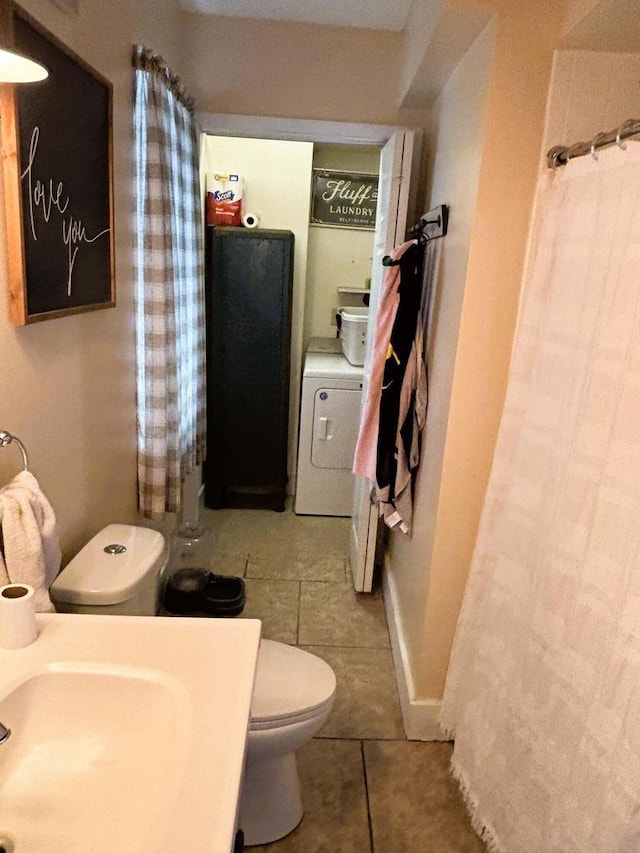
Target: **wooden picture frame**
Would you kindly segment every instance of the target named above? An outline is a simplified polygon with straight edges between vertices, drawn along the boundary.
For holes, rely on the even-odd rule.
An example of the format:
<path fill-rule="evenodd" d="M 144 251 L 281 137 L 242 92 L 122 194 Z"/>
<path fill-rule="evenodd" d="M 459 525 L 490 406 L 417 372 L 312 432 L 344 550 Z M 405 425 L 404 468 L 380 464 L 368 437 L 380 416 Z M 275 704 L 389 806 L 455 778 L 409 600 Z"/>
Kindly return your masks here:
<path fill-rule="evenodd" d="M 15 5 L 13 11 L 14 48 L 40 62 L 50 71 L 48 79 L 39 83 L 0 87 L 0 113 L 8 253 L 10 321 L 19 326 L 51 318 L 115 306 L 112 121 L 112 85 Z"/>

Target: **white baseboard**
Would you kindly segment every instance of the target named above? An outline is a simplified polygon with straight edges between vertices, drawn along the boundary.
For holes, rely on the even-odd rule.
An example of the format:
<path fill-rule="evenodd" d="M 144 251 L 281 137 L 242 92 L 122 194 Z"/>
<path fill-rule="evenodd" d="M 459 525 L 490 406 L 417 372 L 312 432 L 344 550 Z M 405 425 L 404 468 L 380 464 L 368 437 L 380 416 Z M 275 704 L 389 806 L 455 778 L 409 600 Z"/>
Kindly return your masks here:
<path fill-rule="evenodd" d="M 407 649 L 403 633 L 402 621 L 399 616 L 397 601 L 392 575 L 386 564 L 383 573 L 384 605 L 390 636 L 391 648 L 405 731 L 408 740 L 433 741 L 442 741 L 447 740 L 438 722 L 442 701 L 416 698 L 413 680 L 410 669 Z"/>

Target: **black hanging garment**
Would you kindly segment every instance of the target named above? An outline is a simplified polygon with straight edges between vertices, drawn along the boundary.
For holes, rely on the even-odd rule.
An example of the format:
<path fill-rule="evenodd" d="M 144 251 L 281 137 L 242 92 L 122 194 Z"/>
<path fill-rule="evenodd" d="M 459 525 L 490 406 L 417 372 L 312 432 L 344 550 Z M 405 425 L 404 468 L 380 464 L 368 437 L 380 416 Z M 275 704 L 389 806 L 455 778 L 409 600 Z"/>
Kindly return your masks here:
<path fill-rule="evenodd" d="M 398 289 L 399 303 L 387 351 L 381 394 L 376 470 L 377 492 L 381 515 L 389 527 L 396 527 L 406 533 L 410 530 L 412 509 L 411 476 L 419 461 L 419 437 L 426 413 L 426 373 L 423 354 L 424 326 L 428 309 L 428 294 L 423 292 L 423 279 L 425 246 L 418 243 L 404 254 L 401 260 L 401 281 Z"/>

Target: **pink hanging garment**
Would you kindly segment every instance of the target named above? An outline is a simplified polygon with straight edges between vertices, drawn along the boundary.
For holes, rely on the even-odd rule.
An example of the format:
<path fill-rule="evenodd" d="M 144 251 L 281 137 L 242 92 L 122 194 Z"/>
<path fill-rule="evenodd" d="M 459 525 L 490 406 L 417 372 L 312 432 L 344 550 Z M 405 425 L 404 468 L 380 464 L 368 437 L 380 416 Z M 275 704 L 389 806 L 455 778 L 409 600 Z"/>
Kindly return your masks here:
<path fill-rule="evenodd" d="M 398 288 L 400 284 L 401 269 L 398 264 L 387 268 L 383 281 L 381 298 L 376 320 L 374 339 L 369 368 L 367 392 L 363 405 L 358 438 L 354 457 L 353 472 L 376 482 L 377 449 L 382 382 L 388 346 L 399 302 Z M 410 240 L 392 250 L 390 256 L 395 261 L 399 261 L 407 250 L 416 244 L 416 240 Z"/>

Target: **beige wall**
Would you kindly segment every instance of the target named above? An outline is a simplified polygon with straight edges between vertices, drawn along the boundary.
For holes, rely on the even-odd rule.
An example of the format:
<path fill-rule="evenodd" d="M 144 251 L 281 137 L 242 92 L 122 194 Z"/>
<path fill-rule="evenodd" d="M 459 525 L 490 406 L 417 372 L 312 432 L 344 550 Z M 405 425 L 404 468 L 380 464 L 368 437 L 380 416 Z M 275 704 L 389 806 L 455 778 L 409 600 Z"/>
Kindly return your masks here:
<path fill-rule="evenodd" d="M 411 542 L 401 542 L 394 537 L 387 561 L 391 579 L 397 591 L 397 619 L 405 635 L 411 678 L 418 696 L 436 699 L 441 696 L 453 636 L 477 530 L 504 394 L 530 213 L 536 178 L 553 50 L 560 36 L 560 7 L 550 0 L 536 4 L 495 2 L 495 45 L 489 54 L 489 31 L 472 47 L 482 58 L 474 72 L 474 55 L 468 53 L 441 94 L 436 115 L 432 203 L 451 202 L 452 234 L 443 244 L 440 302 L 436 306 L 431 364 L 431 409 L 425 435 L 425 459 L 417 481 L 415 532 Z M 479 165 L 476 194 L 467 184 L 470 173 Z M 489 69 L 487 86 L 474 86 L 474 73 L 484 74 Z"/>
<path fill-rule="evenodd" d="M 543 154 L 554 145 L 563 144 L 569 145 L 579 141 L 591 139 L 595 134 L 615 127 L 638 114 L 638 82 L 640 78 L 640 53 L 606 53 L 593 51 L 563 50 L 556 53 L 548 105 Z"/>
<path fill-rule="evenodd" d="M 289 487 L 293 488 L 296 470 L 298 419 L 303 348 L 303 333 L 308 247 L 311 173 L 314 147 L 312 143 L 211 136 L 205 136 L 203 145 L 204 167 L 207 172 L 230 171 L 241 173 L 245 178 L 244 211 L 258 214 L 261 228 L 292 230 L 295 236 L 292 314 L 288 455 Z"/>
<path fill-rule="evenodd" d="M 600 0 L 566 0 L 562 24 L 563 35 L 570 33 L 585 18 L 597 7 L 605 4 Z"/>
<path fill-rule="evenodd" d="M 231 18 L 186 14 L 184 18 L 185 38 L 190 47 L 184 72 L 202 112 L 210 112 L 414 126 L 423 126 L 427 115 L 422 110 L 400 111 L 398 98 L 402 37 L 401 33 L 265 21 L 235 20 Z"/>
<path fill-rule="evenodd" d="M 561 46 L 568 49 L 590 50 L 602 52 L 636 52 L 640 50 L 640 17 L 637 0 L 568 0 L 563 29 L 564 35 Z"/>
<path fill-rule="evenodd" d="M 357 297 L 337 296 L 337 286 L 365 287 L 366 280 L 371 274 L 374 231 L 326 227 L 310 225 L 309 230 L 309 243 L 305 313 L 304 341 L 306 345 L 311 336 L 334 337 L 337 330 L 334 318 L 337 308 L 343 305 L 363 305 L 362 300 Z M 314 168 L 336 169 L 377 175 L 379 171 L 380 150 L 376 147 L 341 145 L 319 144 L 314 147 Z"/>
<path fill-rule="evenodd" d="M 131 234 L 132 182 L 131 146 L 132 94 L 131 44 L 141 39 L 178 65 L 181 55 L 180 22 L 174 2 L 131 4 L 125 0 L 82 0 L 79 15 L 67 15 L 45 0 L 25 0 L 23 7 L 67 45 L 114 84 L 114 151 L 117 308 L 52 320 L 20 328 L 10 326 L 7 317 L 6 233 L 3 215 L 0 222 L 0 427 L 14 431 L 25 443 L 30 454 L 32 468 L 57 512 L 63 550 L 68 557 L 88 537 L 109 521 L 134 521 L 136 512 L 135 385 Z M 18 452 L 10 448 L 0 451 L 0 485 L 17 470 Z"/>
<path fill-rule="evenodd" d="M 455 70 L 433 108 L 434 129 L 426 143 L 433 154 L 431 204 L 448 203 L 452 214 L 449 232 L 441 248 L 443 252 L 441 273 L 433 299 L 429 354 L 429 405 L 423 457 L 415 494 L 414 531 L 410 540 L 397 534 L 391 535 L 388 562 L 414 681 L 419 689 L 423 667 L 423 637 L 425 613 L 430 580 L 430 558 L 433 548 L 442 469 L 461 310 L 467 273 L 470 240 L 475 221 L 479 175 L 483 151 L 487 94 L 495 40 L 495 26 L 490 24 Z"/>
<path fill-rule="evenodd" d="M 446 0 L 433 0 L 433 2 L 414 2 L 410 10 L 402 42 L 402 63 L 398 95 L 403 98 L 411 86 L 425 57 L 425 50 L 437 26 L 438 19 L 441 17 Z"/>

